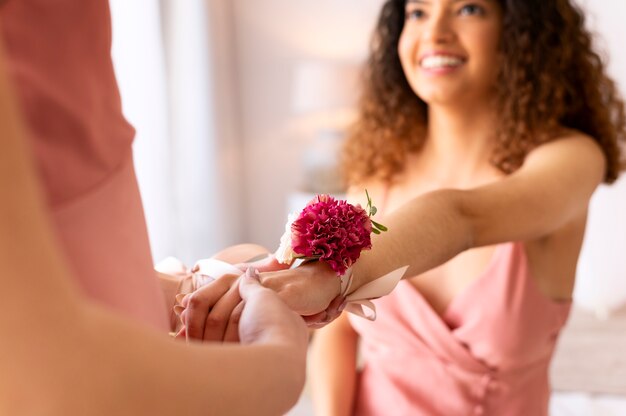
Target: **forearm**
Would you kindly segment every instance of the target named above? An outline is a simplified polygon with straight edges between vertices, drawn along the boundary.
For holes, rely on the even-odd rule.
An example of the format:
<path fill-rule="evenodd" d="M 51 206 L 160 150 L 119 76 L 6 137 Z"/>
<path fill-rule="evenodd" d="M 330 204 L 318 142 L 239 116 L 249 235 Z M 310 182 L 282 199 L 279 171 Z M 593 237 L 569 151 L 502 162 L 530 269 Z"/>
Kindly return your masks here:
<path fill-rule="evenodd" d="M 120 373 L 119 382 L 124 383 L 116 400 L 130 399 L 119 408 L 120 413 L 125 409 L 135 409 L 130 414 L 169 415 L 173 414 L 196 415 L 216 414 L 241 415 L 275 415 L 284 413 L 296 403 L 304 382 L 304 357 L 296 352 L 292 342 L 270 341 L 261 344 L 242 346 L 235 344 L 185 344 L 173 341 L 147 330 L 141 330 L 120 320 L 113 320 L 97 311 L 93 319 L 105 321 L 104 331 L 97 330 L 92 324 L 93 347 L 106 351 L 116 351 L 110 355 L 111 363 L 98 364 L 98 372 L 108 374 L 108 366 L 114 366 Z M 116 339 L 124 339 L 124 345 L 122 349 Z M 108 414 L 120 414 L 115 411 Z"/>
<path fill-rule="evenodd" d="M 12 188 L 3 180 L 0 190 L 2 203 L 0 207 L 3 235 L 0 239 L 0 259 L 3 289 L 0 293 L 0 333 L 7 335 L 0 345 L 0 414 L 149 414 L 158 415 L 184 414 L 188 415 L 225 414 L 280 414 L 296 402 L 301 387 L 304 362 L 297 361 L 297 354 L 284 344 L 249 346 L 188 347 L 181 343 L 175 344 L 164 335 L 150 332 L 104 312 L 92 313 L 97 309 L 82 299 L 59 252 L 44 214 L 32 178 L 24 177 L 28 171 L 4 163 L 3 169 L 12 169 L 11 184 L 21 186 L 19 201 L 29 200 L 29 204 L 16 207 L 15 194 L 6 195 Z M 37 392 L 37 400 L 32 400 L 32 392 Z"/>
<path fill-rule="evenodd" d="M 356 380 L 356 359 L 357 335 L 347 321 L 345 314 L 326 327 L 315 332 L 309 359 L 309 378 L 314 406 L 315 414 L 327 416 L 346 416 L 352 414 Z"/>
<path fill-rule="evenodd" d="M 137 414 L 166 415 L 179 414 L 190 415 L 223 414 L 234 415 L 275 415 L 284 413 L 296 402 L 303 383 L 304 363 L 287 343 L 267 343 L 263 345 L 239 346 L 234 344 L 190 345 L 173 341 L 162 335 L 116 317 L 97 307 L 89 306 L 76 315 L 68 316 L 63 326 L 47 330 L 36 327 L 1 344 L 0 367 L 3 371 L 0 380 L 0 414 L 48 414 L 53 415 L 82 414 L 86 415 Z M 37 400 L 32 400 L 32 392 L 37 392 Z"/>
<path fill-rule="evenodd" d="M 409 268 L 404 277 L 418 275 L 445 262 L 473 245 L 473 233 L 471 223 L 465 215 L 462 206 L 463 191 L 451 190 L 442 190 L 423 195 L 412 200 L 385 218 L 385 224 L 390 230 L 372 237 L 372 250 L 362 252 L 360 258 L 353 267 L 354 281 L 351 286 L 353 290 L 397 268 L 408 265 Z"/>

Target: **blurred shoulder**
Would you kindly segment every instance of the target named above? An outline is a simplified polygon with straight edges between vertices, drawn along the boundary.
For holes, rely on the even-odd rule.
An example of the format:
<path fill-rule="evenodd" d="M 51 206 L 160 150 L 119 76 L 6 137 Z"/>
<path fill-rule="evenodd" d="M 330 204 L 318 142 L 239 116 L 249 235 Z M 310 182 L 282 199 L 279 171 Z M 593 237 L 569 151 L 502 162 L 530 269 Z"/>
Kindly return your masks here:
<path fill-rule="evenodd" d="M 554 166 L 567 167 L 571 169 L 571 174 L 582 173 L 590 174 L 603 179 L 606 169 L 606 158 L 603 150 L 598 140 L 586 134 L 576 130 L 564 129 L 550 141 L 538 146 L 527 155 L 524 165 L 530 168 L 534 166 L 542 166 L 549 163 Z"/>

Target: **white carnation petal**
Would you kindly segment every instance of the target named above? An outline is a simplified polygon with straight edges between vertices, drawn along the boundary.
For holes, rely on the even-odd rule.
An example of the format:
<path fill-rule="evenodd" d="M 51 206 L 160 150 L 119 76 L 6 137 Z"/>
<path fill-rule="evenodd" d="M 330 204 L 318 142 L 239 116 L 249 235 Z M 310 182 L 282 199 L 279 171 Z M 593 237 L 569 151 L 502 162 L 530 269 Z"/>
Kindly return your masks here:
<path fill-rule="evenodd" d="M 280 244 L 278 248 L 275 253 L 275 257 L 279 263 L 284 264 L 291 264 L 295 256 L 295 252 L 293 250 L 291 246 L 291 227 L 292 223 L 296 220 L 299 214 L 297 213 L 290 213 L 285 227 L 285 232 L 280 240 Z"/>

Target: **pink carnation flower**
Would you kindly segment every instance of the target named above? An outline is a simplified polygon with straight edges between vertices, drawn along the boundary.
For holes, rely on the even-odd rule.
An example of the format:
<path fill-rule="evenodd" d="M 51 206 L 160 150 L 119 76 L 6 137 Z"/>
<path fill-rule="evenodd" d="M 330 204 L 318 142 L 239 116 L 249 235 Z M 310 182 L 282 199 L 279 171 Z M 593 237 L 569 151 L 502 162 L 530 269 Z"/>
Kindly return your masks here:
<path fill-rule="evenodd" d="M 302 257 L 316 258 L 327 263 L 340 277 L 359 258 L 362 250 L 371 249 L 371 241 L 372 223 L 366 211 L 359 205 L 354 206 L 343 200 L 339 201 L 328 195 L 319 195 L 308 204 L 291 226 L 291 246 L 294 252 Z"/>

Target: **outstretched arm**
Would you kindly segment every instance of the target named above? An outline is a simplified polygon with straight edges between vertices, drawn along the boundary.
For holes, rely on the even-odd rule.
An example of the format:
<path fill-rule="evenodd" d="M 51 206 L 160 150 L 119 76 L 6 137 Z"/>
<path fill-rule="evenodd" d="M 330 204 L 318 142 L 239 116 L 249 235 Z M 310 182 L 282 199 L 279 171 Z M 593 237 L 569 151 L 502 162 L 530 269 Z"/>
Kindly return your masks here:
<path fill-rule="evenodd" d="M 0 414 L 88 414 L 164 414 L 202 415 L 207 414 L 280 414 L 294 404 L 303 384 L 307 333 L 300 318 L 291 313 L 270 291 L 252 284 L 242 291 L 247 301 L 240 326 L 240 337 L 248 346 L 187 346 L 141 326 L 133 324 L 87 301 L 79 292 L 70 278 L 70 272 L 58 248 L 46 213 L 34 168 L 25 139 L 25 130 L 20 120 L 7 79 L 3 54 L 0 49 L 0 134 L 3 148 L 0 154 L 0 278 L 0 331 L 3 335 L 0 350 Z M 259 315 L 267 318 L 261 322 L 252 319 Z"/>
<path fill-rule="evenodd" d="M 354 289 L 402 265 L 411 266 L 405 276 L 415 276 L 441 264 L 467 249 L 509 241 L 530 241 L 548 237 L 573 221 L 577 221 L 585 215 L 592 194 L 603 179 L 605 171 L 605 161 L 601 148 L 590 138 L 577 133 L 540 146 L 528 155 L 524 165 L 517 171 L 504 179 L 488 185 L 468 190 L 439 190 L 416 198 L 385 218 L 385 224 L 390 230 L 373 238 L 373 250 L 364 253 L 354 267 Z"/>
<path fill-rule="evenodd" d="M 372 250 L 363 252 L 353 267 L 353 279 L 350 292 L 398 268 L 409 265 L 405 276 L 416 276 L 444 263 L 467 249 L 510 241 L 525 241 L 546 239 L 563 228 L 584 218 L 591 196 L 604 177 L 605 159 L 600 148 L 593 139 L 578 133 L 571 134 L 538 147 L 527 156 L 524 166 L 504 179 L 485 186 L 467 190 L 444 189 L 419 196 L 384 218 L 389 231 L 372 237 Z M 336 309 L 328 306 L 340 293 L 337 276 L 323 262 L 314 262 L 291 270 L 263 273 L 260 278 L 264 285 L 276 291 L 291 308 L 302 315 L 313 315 L 321 325 L 336 317 Z M 211 305 L 202 305 L 206 309 Z"/>
<path fill-rule="evenodd" d="M 409 266 L 405 276 L 416 276 L 444 263 L 462 252 L 471 248 L 511 241 L 545 241 L 563 229 L 584 220 L 591 196 L 603 179 L 605 171 L 605 158 L 600 148 L 593 139 L 578 133 L 570 134 L 538 147 L 528 155 L 524 164 L 519 170 L 503 179 L 487 185 L 467 190 L 445 189 L 429 193 L 415 198 L 384 218 L 389 231 L 372 237 L 372 250 L 364 251 L 353 267 L 353 279 L 350 292 L 400 267 Z M 276 291 L 298 312 L 314 313 L 314 309 L 323 310 L 338 293 L 333 280 L 324 264 L 318 262 L 304 268 L 262 275 L 262 282 Z M 335 315 L 327 312 L 330 319 Z"/>

